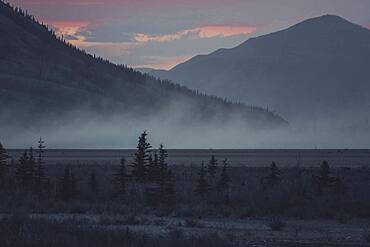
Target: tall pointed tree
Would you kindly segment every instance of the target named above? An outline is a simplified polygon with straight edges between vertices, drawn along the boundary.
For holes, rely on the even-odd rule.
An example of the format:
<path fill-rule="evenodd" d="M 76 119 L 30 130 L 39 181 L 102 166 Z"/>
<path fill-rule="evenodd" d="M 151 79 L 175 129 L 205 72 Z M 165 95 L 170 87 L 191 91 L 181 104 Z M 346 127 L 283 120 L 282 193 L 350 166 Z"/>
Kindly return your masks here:
<path fill-rule="evenodd" d="M 158 176 L 159 180 L 160 191 L 160 195 L 164 201 L 169 203 L 173 201 L 174 195 L 175 194 L 174 187 L 173 174 L 167 163 L 168 153 L 166 149 L 164 148 L 162 144 L 161 144 L 158 150 L 159 154 L 158 160 L 159 166 Z"/>
<path fill-rule="evenodd" d="M 271 185 L 273 185 L 273 186 L 278 184 L 281 180 L 281 175 L 280 171 L 275 162 L 272 162 L 271 166 L 270 167 L 270 173 L 268 177 L 269 180 Z"/>
<path fill-rule="evenodd" d="M 30 147 L 29 152 L 29 159 L 27 167 L 27 180 L 30 182 L 28 182 L 32 189 L 34 189 L 36 174 L 36 159 L 34 155 L 34 151 L 32 147 Z"/>
<path fill-rule="evenodd" d="M 204 162 L 202 162 L 201 168 L 199 174 L 199 178 L 196 185 L 195 192 L 197 194 L 203 198 L 204 199 L 208 191 L 209 185 L 206 179 L 206 172 Z"/>
<path fill-rule="evenodd" d="M 45 147 L 44 142 L 40 136 L 40 138 L 38 142 L 37 156 L 36 165 L 35 175 L 36 185 L 40 193 L 41 193 L 42 187 L 45 181 L 45 177 L 44 160 L 44 154 L 46 146 Z"/>
<path fill-rule="evenodd" d="M 148 165 L 148 161 L 151 147 L 150 143 L 147 140 L 147 135 L 148 135 L 145 130 L 139 138 L 137 148 L 137 150 L 134 156 L 134 161 L 132 164 L 132 175 L 135 180 L 139 182 L 144 182 L 146 178 Z"/>
<path fill-rule="evenodd" d="M 0 178 L 4 176 L 8 169 L 8 163 L 7 161 L 10 157 L 7 153 L 6 149 L 5 149 L 1 143 L 0 144 Z"/>
<path fill-rule="evenodd" d="M 26 150 L 19 159 L 18 164 L 17 163 L 15 174 L 17 182 L 24 187 L 26 187 L 27 181 L 27 167 L 29 162 L 29 158 L 27 150 Z"/>
<path fill-rule="evenodd" d="M 228 176 L 227 163 L 227 159 L 223 160 L 223 167 L 221 172 L 221 176 L 217 184 L 217 187 L 219 192 L 223 192 L 228 191 L 230 184 L 231 181 L 229 175 Z"/>
<path fill-rule="evenodd" d="M 313 176 L 315 182 L 317 186 L 317 192 L 320 197 L 323 193 L 325 188 L 331 185 L 334 180 L 330 175 L 331 175 L 331 172 L 329 164 L 326 160 L 324 160 L 321 165 L 320 168 L 319 173 L 317 176 Z"/>
<path fill-rule="evenodd" d="M 19 159 L 19 163 L 16 167 L 16 171 L 15 173 L 17 181 L 24 187 L 28 189 L 34 189 L 35 175 L 35 169 L 36 161 L 34 156 L 32 146 L 27 153 L 27 151 L 26 150 L 23 154 Z"/>
<path fill-rule="evenodd" d="M 230 198 L 229 192 L 230 184 L 231 180 L 228 174 L 227 165 L 227 159 L 223 160 L 223 165 L 220 178 L 218 182 L 217 183 L 217 189 L 218 193 L 222 195 L 224 198 L 224 202 L 227 203 L 229 202 Z"/>
<path fill-rule="evenodd" d="M 214 155 L 212 155 L 207 167 L 209 175 L 213 178 L 215 177 L 218 167 L 218 162 Z"/>

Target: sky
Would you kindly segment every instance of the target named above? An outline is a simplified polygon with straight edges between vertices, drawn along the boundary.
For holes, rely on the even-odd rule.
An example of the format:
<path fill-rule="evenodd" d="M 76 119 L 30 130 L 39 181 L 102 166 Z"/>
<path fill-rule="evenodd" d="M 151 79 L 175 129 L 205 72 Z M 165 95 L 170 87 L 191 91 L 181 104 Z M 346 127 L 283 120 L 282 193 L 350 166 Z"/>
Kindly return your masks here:
<path fill-rule="evenodd" d="M 33 14 L 41 21 L 52 27 L 69 42 L 89 52 L 110 60 L 115 63 L 128 65 L 134 67 L 145 67 L 159 69 L 168 69 L 198 54 L 207 54 L 220 48 L 231 48 L 250 38 L 282 29 L 309 18 L 327 14 L 339 15 L 351 21 L 370 28 L 370 0 L 7 0 L 12 4 L 26 9 Z"/>

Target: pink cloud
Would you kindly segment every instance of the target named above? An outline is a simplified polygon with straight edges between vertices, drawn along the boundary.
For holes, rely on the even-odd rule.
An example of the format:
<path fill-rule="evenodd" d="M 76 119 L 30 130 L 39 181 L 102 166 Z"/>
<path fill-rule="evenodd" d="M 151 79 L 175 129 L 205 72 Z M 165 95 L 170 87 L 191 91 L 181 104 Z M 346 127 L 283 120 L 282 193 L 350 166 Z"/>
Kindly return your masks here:
<path fill-rule="evenodd" d="M 89 22 L 85 21 L 78 21 L 62 20 L 58 21 L 54 20 L 44 20 L 43 22 L 47 23 L 47 24 L 52 26 L 55 27 L 58 35 L 75 35 L 81 28 L 86 27 L 89 25 Z"/>
<path fill-rule="evenodd" d="M 136 34 L 135 39 L 138 42 L 150 42 L 148 41 L 164 42 L 178 40 L 189 36 L 195 38 L 202 38 L 223 37 L 227 37 L 244 34 L 245 35 L 250 34 L 256 31 L 258 28 L 246 25 L 208 25 L 206 26 L 198 27 L 196 28 L 183 30 L 172 34 L 158 35 L 149 35 L 141 33 Z"/>

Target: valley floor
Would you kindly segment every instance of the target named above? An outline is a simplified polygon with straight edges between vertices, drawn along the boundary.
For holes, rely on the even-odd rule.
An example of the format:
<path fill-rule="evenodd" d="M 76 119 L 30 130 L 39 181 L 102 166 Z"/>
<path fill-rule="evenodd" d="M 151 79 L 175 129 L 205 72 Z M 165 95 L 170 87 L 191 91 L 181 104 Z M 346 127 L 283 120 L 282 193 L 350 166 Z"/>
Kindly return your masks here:
<path fill-rule="evenodd" d="M 125 215 L 97 215 L 75 214 L 32 214 L 23 219 L 24 222 L 42 220 L 51 222 L 54 224 L 67 225 L 71 224 L 75 227 L 84 228 L 84 227 L 98 229 L 102 232 L 107 231 L 114 231 L 130 232 L 149 240 L 167 239 L 177 242 L 188 241 L 192 239 L 211 239 L 215 240 L 219 239 L 223 244 L 220 246 L 352 246 L 370 246 L 366 242 L 366 238 L 370 238 L 370 231 L 368 233 L 369 221 L 361 220 L 316 220 L 279 219 L 284 222 L 284 228 L 277 230 L 272 230 L 268 219 L 245 219 L 213 218 L 201 219 L 172 217 L 138 216 L 134 218 L 129 218 Z M 33 232 L 31 228 L 29 234 L 31 239 Z"/>

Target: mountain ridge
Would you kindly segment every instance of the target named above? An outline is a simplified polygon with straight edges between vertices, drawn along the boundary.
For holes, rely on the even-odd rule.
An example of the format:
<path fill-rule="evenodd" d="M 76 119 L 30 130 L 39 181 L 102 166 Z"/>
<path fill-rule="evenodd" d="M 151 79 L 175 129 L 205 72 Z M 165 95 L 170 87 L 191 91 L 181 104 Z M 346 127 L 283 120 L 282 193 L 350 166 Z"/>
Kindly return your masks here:
<path fill-rule="evenodd" d="M 81 125 L 98 120 L 104 122 L 115 121 L 119 118 L 126 119 L 125 123 L 132 125 L 132 121 L 140 121 L 145 127 L 145 122 L 150 122 L 152 118 L 165 117 L 173 126 L 177 123 L 187 125 L 206 124 L 214 120 L 218 125 L 229 124 L 236 117 L 246 125 L 258 129 L 287 126 L 287 122 L 279 116 L 262 108 L 229 102 L 217 97 L 198 93 L 185 87 L 166 80 L 158 80 L 151 76 L 142 74 L 124 65 L 116 65 L 104 59 L 88 54 L 57 37 L 53 31 L 22 10 L 0 1 L 0 80 L 1 84 L 0 95 L 1 112 L 0 123 L 2 127 L 13 129 L 9 134 L 22 130 L 32 130 L 36 125 L 40 129 L 47 124 L 58 126 L 68 124 L 76 118 L 81 118 Z M 71 119 L 64 116 L 70 115 Z M 86 115 L 85 120 L 81 117 Z"/>
<path fill-rule="evenodd" d="M 282 30 L 250 39 L 231 49 L 218 50 L 207 55 L 197 56 L 175 67 L 167 72 L 157 73 L 153 70 L 152 75 L 177 81 L 187 86 L 203 92 L 250 104 L 267 105 L 290 120 L 314 114 L 320 119 L 326 115 L 340 120 L 336 104 L 349 114 L 358 107 L 358 103 L 363 99 L 363 104 L 367 104 L 366 96 L 363 92 L 368 89 L 365 82 L 370 76 L 365 67 L 370 61 L 370 32 L 367 28 L 352 23 L 341 17 L 333 15 L 325 15 L 309 19 Z M 356 84 L 351 88 L 346 81 Z M 357 114 L 361 114 L 362 108 Z"/>

